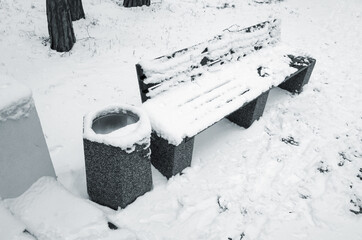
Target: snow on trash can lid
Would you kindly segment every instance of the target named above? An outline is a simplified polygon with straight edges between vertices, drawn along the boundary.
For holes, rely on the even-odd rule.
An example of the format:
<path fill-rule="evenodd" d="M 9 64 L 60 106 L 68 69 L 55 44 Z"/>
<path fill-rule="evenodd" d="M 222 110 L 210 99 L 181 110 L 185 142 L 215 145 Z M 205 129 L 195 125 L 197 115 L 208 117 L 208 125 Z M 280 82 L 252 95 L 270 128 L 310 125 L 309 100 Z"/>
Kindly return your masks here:
<path fill-rule="evenodd" d="M 116 147 L 118 147 L 128 152 L 135 150 L 135 144 L 141 145 L 145 144 L 149 145 L 150 141 L 151 127 L 148 117 L 142 109 L 129 105 L 116 105 L 114 106 L 108 106 L 98 110 L 88 113 L 84 118 L 84 124 L 83 135 L 84 139 L 95 142 L 102 143 Z"/>

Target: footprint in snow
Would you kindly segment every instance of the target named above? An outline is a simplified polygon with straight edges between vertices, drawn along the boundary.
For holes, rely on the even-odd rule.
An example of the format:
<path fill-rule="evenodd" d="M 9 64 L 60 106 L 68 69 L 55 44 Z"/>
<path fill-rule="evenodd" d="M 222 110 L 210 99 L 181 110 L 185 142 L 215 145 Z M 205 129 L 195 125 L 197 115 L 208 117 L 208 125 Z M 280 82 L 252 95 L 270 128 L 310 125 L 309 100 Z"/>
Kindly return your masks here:
<path fill-rule="evenodd" d="M 321 161 L 318 168 L 316 169 L 321 173 L 326 173 L 330 172 L 329 166 L 327 165 L 322 161 Z"/>
<path fill-rule="evenodd" d="M 362 168 L 360 168 L 359 171 L 360 172 L 357 176 L 357 178 L 359 178 L 362 182 Z"/>
<path fill-rule="evenodd" d="M 352 200 L 351 198 L 350 203 L 352 203 L 355 209 L 349 209 L 351 212 L 357 215 L 362 214 L 362 204 L 360 199 L 358 198 L 355 199 L 357 200 Z"/>
<path fill-rule="evenodd" d="M 295 140 L 292 136 L 290 136 L 286 138 L 282 138 L 281 141 L 287 144 L 289 144 L 295 146 L 299 146 L 299 142 Z"/>

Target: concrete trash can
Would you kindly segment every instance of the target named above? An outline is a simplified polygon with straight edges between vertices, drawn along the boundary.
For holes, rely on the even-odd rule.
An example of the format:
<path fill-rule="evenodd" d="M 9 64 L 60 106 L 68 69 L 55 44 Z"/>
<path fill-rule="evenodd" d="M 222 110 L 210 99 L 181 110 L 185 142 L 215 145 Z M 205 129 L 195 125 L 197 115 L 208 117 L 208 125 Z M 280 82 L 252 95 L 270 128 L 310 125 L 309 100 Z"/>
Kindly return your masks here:
<path fill-rule="evenodd" d="M 115 209 L 119 207 L 124 208 L 138 197 L 144 194 L 152 189 L 152 178 L 150 156 L 150 142 L 151 128 L 149 120 L 147 116 L 141 109 L 127 105 L 108 106 L 107 108 L 87 114 L 84 118 L 83 135 L 87 189 L 90 199 L 95 202 L 109 207 Z"/>

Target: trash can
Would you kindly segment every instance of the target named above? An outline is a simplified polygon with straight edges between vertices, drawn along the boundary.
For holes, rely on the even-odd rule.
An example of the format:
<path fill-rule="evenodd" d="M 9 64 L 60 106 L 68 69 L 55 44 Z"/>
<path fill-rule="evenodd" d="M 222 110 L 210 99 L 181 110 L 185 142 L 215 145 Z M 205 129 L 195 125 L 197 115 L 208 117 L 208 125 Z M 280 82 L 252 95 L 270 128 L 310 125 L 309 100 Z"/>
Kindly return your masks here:
<path fill-rule="evenodd" d="M 106 107 L 100 110 L 89 113 L 84 117 L 83 126 L 83 140 L 84 148 L 87 189 L 90 199 L 95 202 L 109 207 L 115 209 L 119 207 L 124 208 L 138 197 L 144 194 L 152 189 L 152 180 L 150 156 L 150 142 L 151 128 L 149 120 L 146 114 L 139 108 L 127 105 L 118 105 Z"/>

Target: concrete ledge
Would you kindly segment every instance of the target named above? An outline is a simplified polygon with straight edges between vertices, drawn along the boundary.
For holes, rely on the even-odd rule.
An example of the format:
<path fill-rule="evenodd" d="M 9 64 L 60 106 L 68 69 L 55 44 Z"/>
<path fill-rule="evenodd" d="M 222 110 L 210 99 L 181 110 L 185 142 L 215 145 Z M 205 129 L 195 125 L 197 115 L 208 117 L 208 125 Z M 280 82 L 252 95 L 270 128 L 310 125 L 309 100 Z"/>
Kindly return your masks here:
<path fill-rule="evenodd" d="M 17 197 L 27 190 L 33 183 L 43 176 L 50 176 L 55 177 L 55 172 L 50 157 L 39 119 L 35 106 L 29 110 L 28 115 L 17 119 L 10 119 L 0 122 L 0 196 L 3 198 L 12 198 Z"/>

